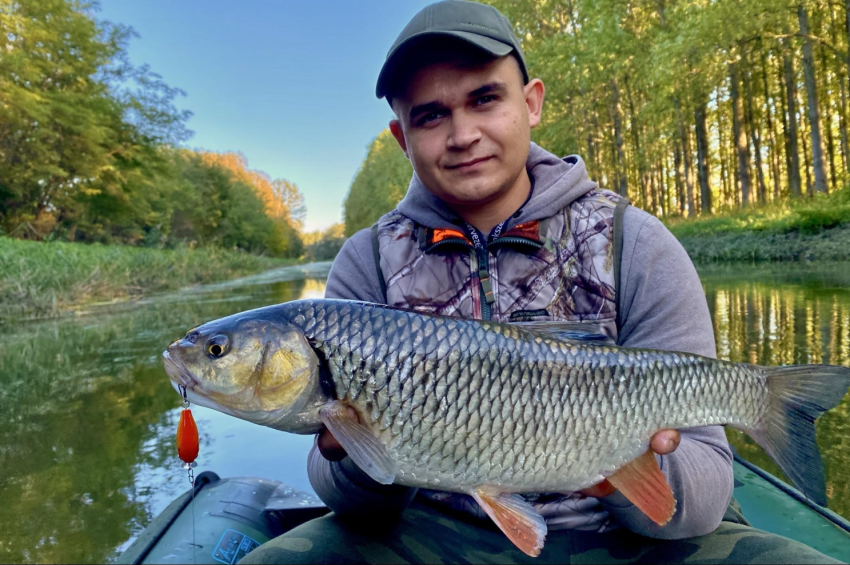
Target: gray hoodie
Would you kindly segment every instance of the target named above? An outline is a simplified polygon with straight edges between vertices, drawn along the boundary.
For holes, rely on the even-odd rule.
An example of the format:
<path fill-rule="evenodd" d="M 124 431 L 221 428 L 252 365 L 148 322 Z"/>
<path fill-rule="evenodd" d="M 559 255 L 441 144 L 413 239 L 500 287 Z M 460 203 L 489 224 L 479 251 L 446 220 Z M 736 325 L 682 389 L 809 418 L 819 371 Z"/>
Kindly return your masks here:
<path fill-rule="evenodd" d="M 624 215 L 621 284 L 617 302 L 622 321 L 617 342 L 622 346 L 681 351 L 712 357 L 716 356 L 713 330 L 702 286 L 689 257 L 673 235 L 652 215 L 630 206 Z M 660 528 L 618 492 L 599 500 L 573 497 L 567 502 L 537 505 L 551 530 L 581 527 L 592 513 L 597 519 L 606 512 L 620 525 L 646 536 L 675 539 L 708 534 L 718 526 L 730 500 L 733 488 L 732 457 L 722 426 L 682 429 L 682 442 L 675 452 L 658 459 L 678 502 L 676 514 L 666 526 Z M 346 458 L 340 462 L 326 461 L 314 446 L 308 461 L 308 472 L 313 487 L 325 503 L 338 514 L 353 515 L 385 514 L 402 511 L 415 494 L 415 489 L 395 485 L 383 486 L 372 480 Z M 561 160 L 532 143 L 526 166 L 533 183 L 532 197 L 511 219 L 507 227 L 552 216 L 579 197 L 597 186 L 587 175 L 583 161 L 575 155 Z M 373 254 L 369 229 L 360 231 L 347 241 L 331 268 L 325 297 L 384 302 Z M 430 193 L 414 174 L 407 194 L 397 210 L 426 228 L 456 227 L 457 214 Z"/>

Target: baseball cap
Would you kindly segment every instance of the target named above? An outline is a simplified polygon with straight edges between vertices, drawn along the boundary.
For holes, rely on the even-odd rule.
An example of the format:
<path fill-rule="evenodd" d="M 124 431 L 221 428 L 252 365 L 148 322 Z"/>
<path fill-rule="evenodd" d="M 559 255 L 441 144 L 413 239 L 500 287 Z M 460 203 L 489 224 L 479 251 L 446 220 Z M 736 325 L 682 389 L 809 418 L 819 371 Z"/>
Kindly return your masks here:
<path fill-rule="evenodd" d="M 413 17 L 400 34 L 390 49 L 377 81 L 376 96 L 381 99 L 391 92 L 394 77 L 404 59 L 422 39 L 433 39 L 440 36 L 459 39 L 495 57 L 501 57 L 514 52 L 522 71 L 525 82 L 529 79 L 524 55 L 510 23 L 498 10 L 491 6 L 463 0 L 445 0 L 427 6 Z"/>

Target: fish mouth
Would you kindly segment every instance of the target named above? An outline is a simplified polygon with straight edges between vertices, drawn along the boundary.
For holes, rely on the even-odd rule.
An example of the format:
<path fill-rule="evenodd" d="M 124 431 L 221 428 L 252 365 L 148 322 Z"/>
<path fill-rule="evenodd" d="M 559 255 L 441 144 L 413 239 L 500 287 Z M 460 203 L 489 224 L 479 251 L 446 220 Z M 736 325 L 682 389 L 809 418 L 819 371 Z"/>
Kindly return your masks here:
<path fill-rule="evenodd" d="M 162 355 L 164 362 L 165 370 L 174 385 L 181 385 L 188 390 L 194 390 L 199 384 L 197 380 L 181 361 L 171 356 L 167 349 Z"/>

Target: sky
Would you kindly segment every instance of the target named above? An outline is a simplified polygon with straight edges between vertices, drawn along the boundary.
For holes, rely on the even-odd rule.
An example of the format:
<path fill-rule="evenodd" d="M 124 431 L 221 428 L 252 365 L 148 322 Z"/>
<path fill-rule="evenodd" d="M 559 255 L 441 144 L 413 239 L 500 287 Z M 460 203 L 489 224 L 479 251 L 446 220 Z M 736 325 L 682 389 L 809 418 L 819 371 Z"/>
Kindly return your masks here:
<path fill-rule="evenodd" d="M 307 205 L 306 231 L 321 230 L 342 219 L 342 203 L 371 142 L 387 125 L 393 115 L 385 101 L 374 98 L 375 82 L 389 47 L 412 16 L 433 0 L 227 0 L 102 0 L 99 18 L 129 25 L 140 35 L 129 43 L 129 56 L 134 65 L 149 64 L 169 85 L 187 92 L 176 104 L 194 113 L 187 126 L 195 133 L 185 146 L 214 151 L 239 151 L 247 157 L 249 167 L 298 184 Z"/>

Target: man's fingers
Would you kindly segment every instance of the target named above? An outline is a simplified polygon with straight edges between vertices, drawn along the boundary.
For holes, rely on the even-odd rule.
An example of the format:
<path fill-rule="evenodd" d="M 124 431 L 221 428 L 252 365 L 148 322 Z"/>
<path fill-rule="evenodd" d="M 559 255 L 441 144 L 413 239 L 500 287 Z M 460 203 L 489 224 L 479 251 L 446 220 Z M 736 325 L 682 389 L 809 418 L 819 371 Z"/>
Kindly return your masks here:
<path fill-rule="evenodd" d="M 317 444 L 319 451 L 324 458 L 330 461 L 338 461 L 346 457 L 346 452 L 327 428 L 318 435 Z"/>
<path fill-rule="evenodd" d="M 671 430 L 661 430 L 652 437 L 650 446 L 652 451 L 660 455 L 666 455 L 671 453 L 677 449 L 681 440 L 681 436 L 678 430 Z"/>
<path fill-rule="evenodd" d="M 343 459 L 348 455 L 344 449 L 329 430 L 326 429 L 318 434 L 317 445 L 322 456 L 329 461 L 338 461 Z M 348 407 L 348 414 L 350 418 L 360 421 L 357 413 L 353 408 Z"/>
<path fill-rule="evenodd" d="M 582 495 L 597 498 L 601 498 L 611 494 L 617 490 L 607 479 L 603 479 L 603 481 L 585 489 L 579 491 Z"/>

